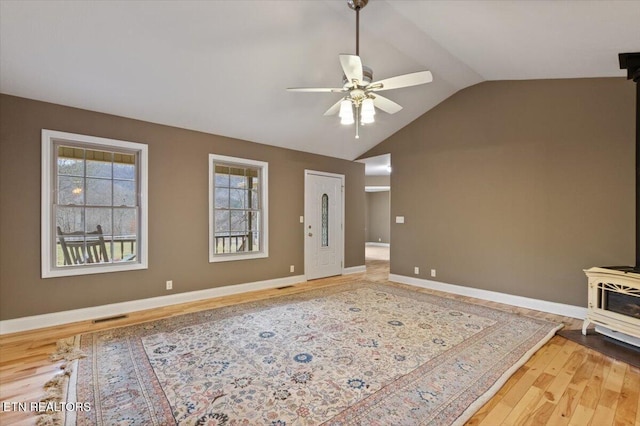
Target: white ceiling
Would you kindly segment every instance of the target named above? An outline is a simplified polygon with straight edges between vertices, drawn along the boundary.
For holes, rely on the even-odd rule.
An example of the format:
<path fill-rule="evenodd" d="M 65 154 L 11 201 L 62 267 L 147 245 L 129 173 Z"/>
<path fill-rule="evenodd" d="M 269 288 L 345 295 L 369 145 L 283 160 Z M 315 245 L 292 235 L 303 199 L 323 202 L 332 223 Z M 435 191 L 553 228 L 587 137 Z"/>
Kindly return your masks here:
<path fill-rule="evenodd" d="M 360 139 L 355 141 L 353 126 L 340 126 L 337 117 L 323 117 L 324 111 L 339 99 L 340 94 L 287 92 L 284 88 L 304 86 L 340 87 L 342 74 L 338 59 L 339 53 L 355 53 L 355 13 L 342 1 L 54 1 L 0 1 L 0 89 L 3 93 L 346 159 L 356 158 L 457 91 L 485 80 L 625 76 L 618 68 L 617 53 L 640 51 L 640 1 L 394 1 L 372 0 L 361 13 L 360 56 L 374 71 L 374 80 L 426 69 L 433 71 L 434 83 L 386 92 L 386 96 L 405 107 L 393 116 L 380 112 L 374 125 L 364 128 Z"/>

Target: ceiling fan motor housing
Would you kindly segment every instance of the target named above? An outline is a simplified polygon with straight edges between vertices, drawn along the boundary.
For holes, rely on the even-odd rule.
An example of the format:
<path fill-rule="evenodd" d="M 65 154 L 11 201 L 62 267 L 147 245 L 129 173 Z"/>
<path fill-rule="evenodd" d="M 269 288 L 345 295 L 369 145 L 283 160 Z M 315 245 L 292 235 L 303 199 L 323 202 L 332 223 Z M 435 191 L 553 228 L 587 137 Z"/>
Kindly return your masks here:
<path fill-rule="evenodd" d="M 369 85 L 373 80 L 373 72 L 371 68 L 363 65 L 362 68 L 362 73 L 363 77 L 362 81 L 358 81 L 358 87 L 365 87 Z M 351 88 L 353 84 L 351 81 L 350 82 L 344 73 L 342 81 L 344 89 Z"/>

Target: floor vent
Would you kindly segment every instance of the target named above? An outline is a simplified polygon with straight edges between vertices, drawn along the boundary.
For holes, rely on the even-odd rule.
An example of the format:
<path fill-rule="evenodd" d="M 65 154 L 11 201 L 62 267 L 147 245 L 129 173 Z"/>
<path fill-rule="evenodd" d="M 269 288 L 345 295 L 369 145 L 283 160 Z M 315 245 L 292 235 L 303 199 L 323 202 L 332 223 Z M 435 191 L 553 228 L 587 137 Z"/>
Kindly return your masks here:
<path fill-rule="evenodd" d="M 108 317 L 104 318 L 96 319 L 92 321 L 94 324 L 99 323 L 110 321 L 112 321 L 126 318 L 129 316 L 127 315 L 115 315 L 117 316 Z"/>

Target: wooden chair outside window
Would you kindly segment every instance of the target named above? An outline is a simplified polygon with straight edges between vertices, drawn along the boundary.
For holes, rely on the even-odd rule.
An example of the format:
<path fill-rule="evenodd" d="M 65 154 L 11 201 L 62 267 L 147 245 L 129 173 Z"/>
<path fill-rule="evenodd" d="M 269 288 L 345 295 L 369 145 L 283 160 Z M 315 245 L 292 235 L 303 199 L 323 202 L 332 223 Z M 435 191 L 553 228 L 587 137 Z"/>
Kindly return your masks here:
<path fill-rule="evenodd" d="M 80 231 L 64 233 L 58 225 L 57 229 L 58 237 L 64 258 L 64 265 L 73 265 L 109 262 L 109 257 L 102 231 L 101 225 L 97 225 L 96 231 L 89 232 L 85 233 Z"/>

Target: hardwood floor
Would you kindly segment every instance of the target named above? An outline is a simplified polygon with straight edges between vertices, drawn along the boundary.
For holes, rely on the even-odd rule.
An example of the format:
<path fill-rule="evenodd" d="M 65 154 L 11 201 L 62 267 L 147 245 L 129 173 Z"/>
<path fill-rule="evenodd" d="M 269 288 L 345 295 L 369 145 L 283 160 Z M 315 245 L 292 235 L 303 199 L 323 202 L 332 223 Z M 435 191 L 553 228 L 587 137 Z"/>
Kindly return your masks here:
<path fill-rule="evenodd" d="M 466 424 L 487 426 L 510 425 L 640 426 L 640 369 L 615 360 L 559 336 L 555 336 L 508 380 L 498 393 L 469 420 Z M 47 357 L 54 351 L 56 341 L 81 333 L 127 325 L 206 309 L 301 292 L 311 288 L 339 285 L 365 279 L 402 287 L 407 286 L 388 282 L 389 263 L 383 260 L 367 259 L 367 273 L 335 277 L 308 282 L 280 290 L 274 289 L 195 302 L 133 313 L 120 320 L 96 324 L 89 321 L 0 336 L 0 425 L 34 425 L 37 417 L 30 412 L 4 411 L 1 403 L 38 401 L 43 394 L 43 384 L 60 371 L 61 362 L 53 363 Z M 428 290 L 416 290 L 473 302 L 499 309 L 564 323 L 570 329 L 580 328 L 582 322 L 574 319 L 511 306 Z"/>

